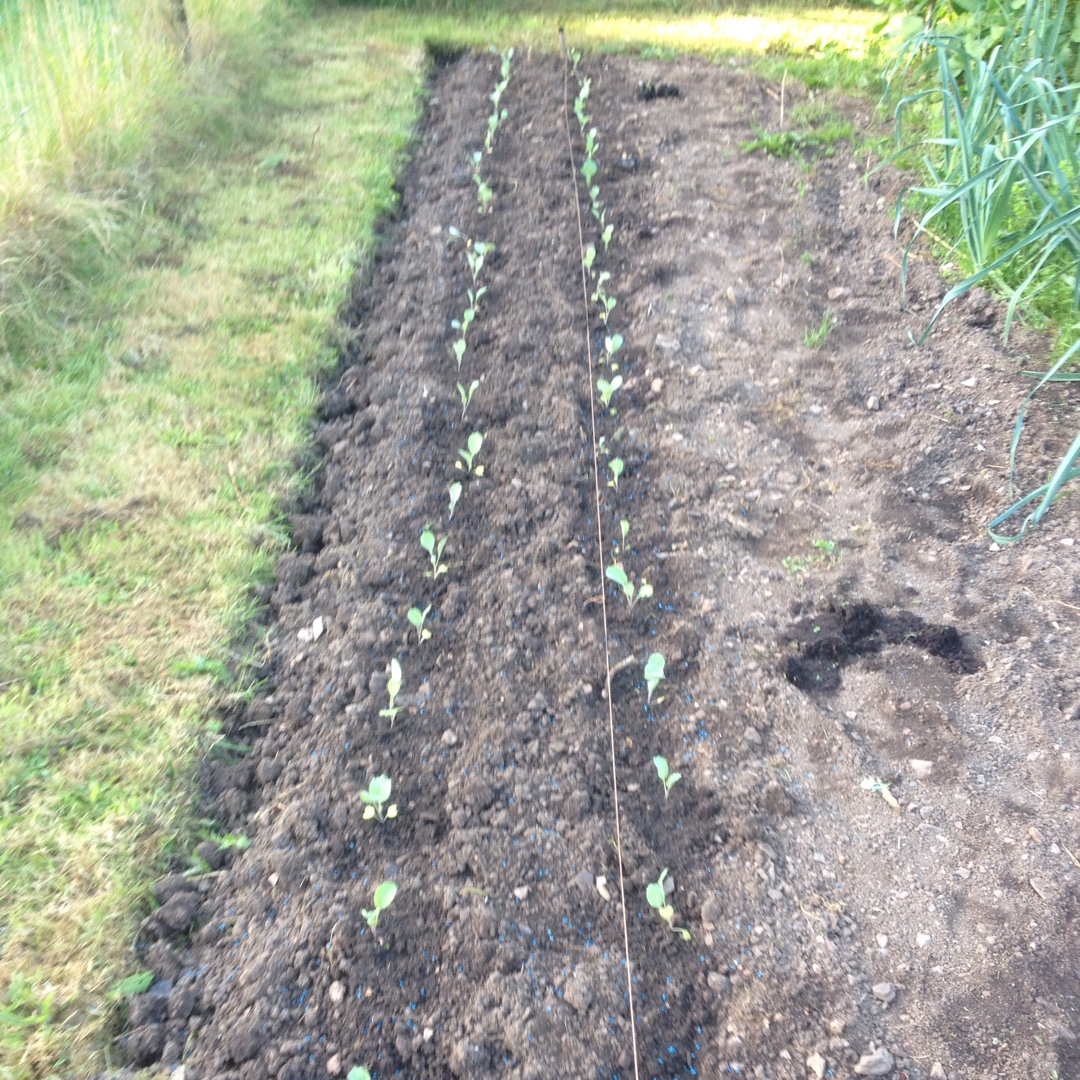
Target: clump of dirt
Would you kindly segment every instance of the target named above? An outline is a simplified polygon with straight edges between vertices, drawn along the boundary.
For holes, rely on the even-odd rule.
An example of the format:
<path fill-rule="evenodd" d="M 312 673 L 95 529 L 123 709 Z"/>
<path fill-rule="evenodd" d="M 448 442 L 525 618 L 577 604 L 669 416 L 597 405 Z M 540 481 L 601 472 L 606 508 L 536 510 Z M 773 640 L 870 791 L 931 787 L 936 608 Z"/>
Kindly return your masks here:
<path fill-rule="evenodd" d="M 270 684 L 240 719 L 231 741 L 255 740 L 207 770 L 213 811 L 247 849 L 203 854 L 214 873 L 164 882 L 139 957 L 158 981 L 134 1002 L 125 1044 L 136 1061 L 184 1062 L 187 1080 L 323 1079 L 362 1063 L 380 1079 L 630 1077 L 635 1040 L 642 1077 L 861 1075 L 1039 1078 L 1073 1074 L 1080 1023 L 1080 770 L 1075 507 L 1062 499 L 1032 544 L 990 552 L 983 525 L 1005 497 L 1007 428 L 1025 392 L 982 304 L 948 314 L 925 348 L 908 333 L 945 291 L 927 259 L 913 264 L 913 315 L 899 311 L 899 255 L 888 215 L 898 183 L 842 150 L 812 167 L 739 152 L 756 129 L 778 128 L 780 89 L 729 66 L 586 57 L 601 190 L 616 235 L 605 257 L 625 385 L 598 433 L 626 464 L 618 489 L 604 488 L 601 511 L 607 543 L 630 521 L 624 563 L 655 586 L 653 601 L 630 609 L 609 592 L 617 789 L 613 788 L 598 591 L 614 552 L 596 549 L 589 400 L 577 228 L 558 59 L 517 58 L 494 151 L 482 159 L 495 210 L 477 215 L 470 153 L 481 147 L 498 58 L 467 56 L 433 74 L 429 110 L 402 185 L 402 208 L 349 312 L 358 341 L 326 395 L 317 497 L 295 524 L 299 549 L 279 566 Z M 470 278 L 450 225 L 495 244 L 465 367 L 455 370 L 450 320 L 460 318 Z M 859 654 L 829 694 L 801 693 L 776 662 L 785 634 L 809 676 Z M 400 815 L 383 825 L 365 819 L 360 793 L 379 774 L 390 775 Z M 1068 435 L 1033 417 L 1031 475 L 1050 468 Z M 428 522 L 447 537 L 445 577 L 426 579 L 419 535 Z M 646 889 L 664 870 L 683 943 L 649 908 Z M 470 432 L 482 431 L 484 476 L 465 478 L 453 465 Z M 666 654 L 667 679 L 648 702 L 641 666 L 652 650 Z M 383 879 L 399 890 L 373 933 L 363 915 Z M 404 672 L 395 723 L 385 716 L 389 659 Z M 684 88 L 660 104 L 637 100 L 639 81 Z M 430 603 L 431 640 L 421 643 L 404 613 Z M 666 797 L 652 760 L 658 754 L 683 776 Z M 454 382 L 481 381 L 464 424 Z M 834 326 L 818 349 L 805 343 L 828 309 Z M 451 523 L 446 520 L 447 484 L 466 484 Z M 627 994 L 620 865 L 633 981 Z M 1066 389 L 1055 392 L 1060 416 L 1077 418 Z M 614 850 L 614 790 L 621 809 L 621 853 Z M 866 127 L 868 106 L 837 102 Z M 788 631 L 793 609 L 818 615 Z M 830 643 L 811 657 L 817 625 Z"/>
<path fill-rule="evenodd" d="M 788 652 L 783 661 L 784 674 L 791 684 L 807 693 L 827 693 L 840 687 L 842 667 L 869 653 L 878 653 L 887 645 L 916 647 L 945 660 L 949 669 L 958 674 L 972 674 L 980 668 L 977 658 L 953 625 L 929 625 L 919 616 L 902 611 L 890 615 L 866 601 L 847 602 L 834 600 L 820 613 L 802 618 L 783 635 L 781 640 Z"/>

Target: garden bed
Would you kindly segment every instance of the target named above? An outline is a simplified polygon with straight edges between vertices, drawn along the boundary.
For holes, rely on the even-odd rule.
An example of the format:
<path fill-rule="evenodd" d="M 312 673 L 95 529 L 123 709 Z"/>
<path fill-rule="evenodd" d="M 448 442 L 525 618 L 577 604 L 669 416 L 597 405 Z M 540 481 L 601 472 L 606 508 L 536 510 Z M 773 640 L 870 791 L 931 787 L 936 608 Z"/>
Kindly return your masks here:
<path fill-rule="evenodd" d="M 601 487 L 605 552 L 597 550 L 590 394 L 600 369 L 588 370 L 579 237 L 559 58 L 516 57 L 502 103 L 508 111 L 479 167 L 492 210 L 479 214 L 472 153 L 482 148 L 499 58 L 469 55 L 438 69 L 394 223 L 349 312 L 357 342 L 325 396 L 318 497 L 294 525 L 296 550 L 279 565 L 271 683 L 230 735 L 252 749 L 207 766 L 218 817 L 252 842 L 208 876 L 164 879 L 141 953 L 159 983 L 133 1000 L 126 1048 L 139 1062 L 185 1060 L 185 1077 L 327 1077 L 363 1064 L 377 1077 L 633 1077 L 600 594 L 623 518 L 631 529 L 618 561 L 655 594 L 631 608 L 606 582 L 621 835 L 640 1076 L 850 1076 L 861 1058 L 918 1079 L 940 1062 L 950 1077 L 1071 1077 L 1079 1067 L 1078 822 L 1075 508 L 1063 503 L 1023 547 L 992 552 L 983 525 L 1005 501 L 1006 438 L 1025 388 L 1015 376 L 1021 336 L 1003 351 L 997 310 L 982 297 L 957 306 L 924 348 L 909 341 L 944 289 L 927 261 L 916 261 L 909 314 L 899 310 L 899 251 L 882 208 L 896 190 L 841 149 L 813 167 L 741 151 L 754 127 L 778 127 L 780 89 L 729 66 L 586 57 L 600 192 L 615 236 L 605 252 L 582 190 L 586 234 L 616 300 L 609 327 L 623 336 L 615 417 L 597 403 L 598 434 L 625 465 L 618 487 Z M 1067 439 L 1036 416 L 1023 469 L 1030 480 L 1054 465 Z M 379 773 L 392 777 L 396 819 L 366 821 L 359 793 Z M 667 867 L 680 938 L 648 907 L 646 889 Z M 483 283 L 459 371 L 452 348 L 468 289 Z M 475 283 L 454 230 L 495 245 Z M 383 879 L 399 889 L 373 932 L 362 915 Z M 454 467 L 471 431 L 482 431 L 482 477 Z M 664 653 L 667 677 L 647 703 L 642 667 L 650 652 Z M 420 533 L 449 537 L 435 581 Z M 682 775 L 666 799 L 652 757 L 663 754 Z M 480 381 L 463 423 L 455 382 Z M 405 612 L 431 603 L 422 643 Z M 830 310 L 836 323 L 816 348 L 805 343 Z M 402 668 L 396 703 L 386 693 L 391 658 Z M 1058 419 L 1077 416 L 1066 393 L 1054 398 Z M 603 331 L 593 311 L 592 348 L 603 354 Z M 448 521 L 448 484 L 464 486 Z"/>

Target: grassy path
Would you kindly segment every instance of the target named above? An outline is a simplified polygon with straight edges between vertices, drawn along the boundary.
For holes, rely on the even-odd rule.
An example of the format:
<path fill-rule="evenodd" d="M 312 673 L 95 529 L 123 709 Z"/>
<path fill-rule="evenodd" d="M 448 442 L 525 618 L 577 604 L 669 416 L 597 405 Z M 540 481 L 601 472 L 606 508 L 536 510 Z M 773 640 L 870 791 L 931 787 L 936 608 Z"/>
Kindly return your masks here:
<path fill-rule="evenodd" d="M 198 151 L 166 178 L 160 213 L 140 234 L 137 259 L 93 286 L 84 313 L 55 339 L 58 352 L 40 367 L 0 365 L 0 737 L 6 751 L 0 763 L 0 1077 L 83 1075 L 104 1064 L 108 1033 L 118 1014 L 107 993 L 131 967 L 130 945 L 154 875 L 167 860 L 189 861 L 193 845 L 215 829 L 195 816 L 194 765 L 218 738 L 214 716 L 231 695 L 242 695 L 259 637 L 251 588 L 268 577 L 289 536 L 282 509 L 303 485 L 303 456 L 318 379 L 336 360 L 335 318 L 356 265 L 367 257 L 377 219 L 394 206 L 393 178 L 421 106 L 427 42 L 555 46 L 559 21 L 577 46 L 725 51 L 762 49 L 782 39 L 798 48 L 818 39 L 855 43 L 873 18 L 870 13 L 787 9 L 674 21 L 644 9 L 628 14 L 441 15 L 338 9 L 297 20 L 272 56 L 272 74 L 243 104 L 228 144 Z M 859 66 L 831 56 L 803 63 L 826 77 L 848 79 Z M 252 658 L 231 651 L 241 641 L 256 643 Z"/>

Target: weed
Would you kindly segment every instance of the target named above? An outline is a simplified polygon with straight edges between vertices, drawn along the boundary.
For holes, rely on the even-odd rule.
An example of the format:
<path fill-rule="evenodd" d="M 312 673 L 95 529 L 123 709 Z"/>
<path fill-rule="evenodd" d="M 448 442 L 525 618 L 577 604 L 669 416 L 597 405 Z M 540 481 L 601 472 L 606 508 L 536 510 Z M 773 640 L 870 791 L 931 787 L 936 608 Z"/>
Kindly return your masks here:
<path fill-rule="evenodd" d="M 822 346 L 836 323 L 834 315 L 831 309 L 826 309 L 818 326 L 809 328 L 804 332 L 804 344 L 810 348 L 817 349 Z"/>
<path fill-rule="evenodd" d="M 393 783 L 388 775 L 379 775 L 370 780 L 367 789 L 360 792 L 360 799 L 365 805 L 363 820 L 370 820 L 376 817 L 381 824 L 398 816 L 398 808 L 396 804 L 386 805 L 390 797 Z"/>
<path fill-rule="evenodd" d="M 793 576 L 804 575 L 827 563 L 840 562 L 841 554 L 836 550 L 837 542 L 826 539 L 819 539 L 812 542 L 813 551 L 806 555 L 793 555 L 785 556 L 781 561 L 785 570 Z"/>
<path fill-rule="evenodd" d="M 665 802 L 667 800 L 671 789 L 681 778 L 681 773 L 675 772 L 670 772 L 669 763 L 663 756 L 658 755 L 653 757 L 653 763 L 664 788 L 665 798 Z"/>
<path fill-rule="evenodd" d="M 422 532 L 420 540 L 421 547 L 428 554 L 431 565 L 431 571 L 425 571 L 424 576 L 436 581 L 439 576 L 448 572 L 448 568 L 441 560 L 448 538 L 444 536 L 437 540 L 435 535 L 430 528 L 425 528 Z"/>
<path fill-rule="evenodd" d="M 473 380 L 467 390 L 460 381 L 456 385 L 462 405 L 461 419 L 464 420 L 467 409 L 472 400 L 475 391 L 480 385 L 479 380 Z"/>
<path fill-rule="evenodd" d="M 665 677 L 665 656 L 661 653 L 655 652 L 650 654 L 644 667 L 644 676 L 647 687 L 647 700 L 651 702 L 651 695 L 659 684 Z"/>
<path fill-rule="evenodd" d="M 375 890 L 373 897 L 373 910 L 362 909 L 362 914 L 371 930 L 376 930 L 379 920 L 380 913 L 388 908 L 395 898 L 398 890 L 395 882 L 387 880 L 381 883 Z"/>
<path fill-rule="evenodd" d="M 652 597 L 654 588 L 643 578 L 637 587 L 628 577 L 624 569 L 620 563 L 616 562 L 606 568 L 605 574 L 607 578 L 619 586 L 631 609 L 640 601 Z"/>
<path fill-rule="evenodd" d="M 461 460 L 455 462 L 456 467 L 460 469 L 464 468 L 467 474 L 482 477 L 484 473 L 484 465 L 474 465 L 474 460 L 478 454 L 483 444 L 483 436 L 478 432 L 474 431 L 469 437 L 465 448 L 459 449 L 458 454 Z"/>
<path fill-rule="evenodd" d="M 667 924 L 671 931 L 680 935 L 684 941 L 688 941 L 692 938 L 689 929 L 674 926 L 675 913 L 673 907 L 667 901 L 665 882 L 669 868 L 665 868 L 656 882 L 649 884 L 647 888 L 647 899 L 649 904 Z"/>
<path fill-rule="evenodd" d="M 407 618 L 410 624 L 416 629 L 418 637 L 418 645 L 430 639 L 432 635 L 430 630 L 425 627 L 424 624 L 431 610 L 430 604 L 422 611 L 416 607 L 410 608 L 407 613 Z"/>
<path fill-rule="evenodd" d="M 395 702 L 401 688 L 402 674 L 399 662 L 395 658 L 390 661 L 391 674 L 387 682 L 387 689 L 389 700 L 388 707 L 380 710 L 379 716 L 388 718 L 392 727 L 397 714 L 402 710 L 402 706 L 396 706 Z"/>

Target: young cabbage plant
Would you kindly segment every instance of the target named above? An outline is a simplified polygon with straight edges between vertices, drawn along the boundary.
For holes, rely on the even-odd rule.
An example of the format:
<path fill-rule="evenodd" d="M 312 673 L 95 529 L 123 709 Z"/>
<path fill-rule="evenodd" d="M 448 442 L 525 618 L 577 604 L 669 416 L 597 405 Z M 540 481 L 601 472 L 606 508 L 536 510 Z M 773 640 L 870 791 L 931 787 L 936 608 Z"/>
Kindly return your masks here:
<path fill-rule="evenodd" d="M 448 570 L 447 566 L 441 562 L 442 555 L 449 537 L 445 536 L 438 540 L 429 528 L 425 528 L 422 532 L 420 540 L 421 546 L 428 555 L 430 560 L 432 569 L 425 572 L 424 576 L 436 581 L 440 574 L 445 574 Z"/>
<path fill-rule="evenodd" d="M 476 241 L 471 244 L 471 249 L 466 251 L 466 258 L 475 287 L 486 256 L 494 250 L 495 244 L 488 242 Z"/>
<path fill-rule="evenodd" d="M 650 598 L 653 594 L 653 587 L 643 577 L 638 587 L 631 581 L 620 563 L 616 562 L 606 568 L 605 574 L 607 578 L 619 586 L 631 609 L 641 600 Z"/>
<path fill-rule="evenodd" d="M 401 688 L 402 674 L 399 662 L 395 659 L 390 660 L 391 673 L 387 683 L 387 690 L 389 698 L 389 707 L 380 710 L 379 716 L 388 718 L 392 727 L 397 714 L 402 711 L 402 707 L 394 705 Z"/>
<path fill-rule="evenodd" d="M 372 1080 L 370 1072 L 364 1066 L 354 1065 L 347 1074 L 346 1080 Z"/>
<path fill-rule="evenodd" d="M 373 897 L 373 910 L 362 909 L 362 913 L 372 931 L 376 930 L 379 920 L 380 913 L 390 906 L 397 894 L 397 886 L 395 882 L 387 880 L 381 883 L 375 890 Z"/>
<path fill-rule="evenodd" d="M 407 613 L 407 618 L 409 622 L 416 630 L 418 637 L 418 645 L 430 639 L 432 635 L 430 630 L 425 627 L 424 624 L 431 610 L 430 604 L 422 611 L 416 607 L 410 608 Z"/>
<path fill-rule="evenodd" d="M 595 160 L 591 157 L 587 157 L 583 162 L 580 170 L 587 184 L 591 185 L 592 181 L 598 170 L 598 166 Z"/>
<path fill-rule="evenodd" d="M 370 820 L 376 817 L 380 823 L 397 817 L 398 809 L 396 804 L 386 805 L 390 797 L 392 786 L 392 781 L 386 774 L 371 778 L 367 790 L 360 792 L 360 799 L 365 805 L 363 820 Z"/>
<path fill-rule="evenodd" d="M 454 482 L 449 485 L 449 508 L 448 521 L 452 520 L 453 514 L 462 494 L 463 487 L 460 482 Z"/>
<path fill-rule="evenodd" d="M 583 262 L 586 271 L 592 276 L 592 269 L 596 255 L 596 250 L 594 245 L 590 244 L 586 246 Z"/>
<path fill-rule="evenodd" d="M 628 534 L 630 529 L 630 525 L 628 521 L 624 519 L 620 519 L 620 532 L 621 538 L 620 543 L 616 548 L 617 551 L 621 551 L 625 550 Z"/>
<path fill-rule="evenodd" d="M 466 412 L 476 390 L 480 385 L 479 380 L 473 380 L 467 391 L 461 382 L 457 382 L 456 385 L 462 405 L 461 419 L 464 420 Z"/>
<path fill-rule="evenodd" d="M 665 659 L 662 653 L 655 652 L 650 654 L 644 666 L 644 676 L 647 687 L 647 701 L 651 701 L 651 696 L 661 681 L 665 680 Z"/>
<path fill-rule="evenodd" d="M 475 151 L 473 155 L 474 168 L 473 179 L 477 187 L 477 195 L 479 204 L 478 212 L 482 214 L 488 211 L 493 197 L 493 191 L 481 176 L 479 167 L 483 156 L 482 151 Z"/>
<path fill-rule="evenodd" d="M 624 343 L 623 335 L 619 334 L 605 335 L 604 342 L 605 353 L 614 371 L 619 366 L 614 362 L 616 354 L 620 351 Z"/>
<path fill-rule="evenodd" d="M 603 406 L 607 408 L 610 404 L 612 397 L 623 385 L 623 379 L 621 375 L 615 375 L 611 381 L 601 378 L 597 382 L 597 388 L 600 394 L 600 399 Z"/>
<path fill-rule="evenodd" d="M 658 755 L 653 757 L 653 763 L 657 771 L 659 778 L 664 786 L 665 800 L 667 800 L 671 789 L 681 778 L 681 774 L 677 772 L 670 772 L 668 760 L 662 756 Z"/>
<path fill-rule="evenodd" d="M 458 370 L 460 370 L 461 364 L 466 351 L 467 345 L 465 338 L 461 337 L 453 342 L 453 350 L 456 360 Z"/>
<path fill-rule="evenodd" d="M 515 50 L 511 45 L 505 53 L 500 54 L 501 58 L 501 75 L 503 82 L 502 84 L 504 88 L 508 85 L 510 76 L 511 64 Z"/>
<path fill-rule="evenodd" d="M 496 102 L 496 109 L 488 118 L 488 128 L 484 143 L 486 151 L 490 154 L 493 148 L 493 141 L 495 133 L 501 121 L 506 120 L 508 115 L 507 109 L 503 108 L 500 113 L 497 107 L 496 95 L 492 94 L 492 100 Z M 501 98 L 501 91 L 499 95 Z"/>
<path fill-rule="evenodd" d="M 585 143 L 586 155 L 593 158 L 595 151 L 599 145 L 597 137 L 597 127 L 592 127 L 588 132 L 586 136 Z"/>
<path fill-rule="evenodd" d="M 612 479 L 608 481 L 608 486 L 618 490 L 618 483 L 624 471 L 624 463 L 621 458 L 617 457 L 612 459 L 608 462 L 608 467 L 612 474 Z"/>
<path fill-rule="evenodd" d="M 667 897 L 664 885 L 669 868 L 665 868 L 657 881 L 648 885 L 647 890 L 647 899 L 649 904 L 667 924 L 671 931 L 680 935 L 685 942 L 691 939 L 690 930 L 674 926 L 675 915 L 673 907 L 667 903 Z"/>
<path fill-rule="evenodd" d="M 458 469 L 464 468 L 468 475 L 484 476 L 484 465 L 474 465 L 474 460 L 483 445 L 483 436 L 478 432 L 473 432 L 468 438 L 466 448 L 458 450 L 459 457 L 463 460 L 454 463 Z M 465 463 L 463 467 L 462 461 Z"/>
<path fill-rule="evenodd" d="M 601 238 L 603 243 L 605 252 L 607 252 L 613 236 L 614 226 L 609 223 L 604 226 Z"/>

